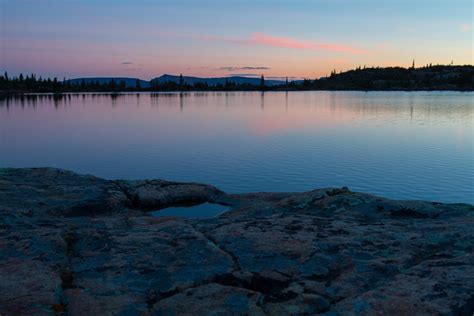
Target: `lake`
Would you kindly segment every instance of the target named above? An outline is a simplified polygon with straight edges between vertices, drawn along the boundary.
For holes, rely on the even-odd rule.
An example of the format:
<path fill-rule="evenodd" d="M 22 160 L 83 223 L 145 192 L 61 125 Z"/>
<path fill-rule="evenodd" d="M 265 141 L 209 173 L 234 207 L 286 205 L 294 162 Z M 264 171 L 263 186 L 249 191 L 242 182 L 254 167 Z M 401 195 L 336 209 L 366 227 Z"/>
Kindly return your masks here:
<path fill-rule="evenodd" d="M 209 183 L 227 192 L 284 191 L 304 191 L 316 188 L 348 186 L 351 190 L 371 193 L 390 198 L 474 203 L 474 93 L 449 92 L 219 92 L 99 94 L 69 94 L 63 97 L 40 95 L 0 99 L 0 167 L 58 167 L 111 179 L 135 179 L 152 178 Z"/>

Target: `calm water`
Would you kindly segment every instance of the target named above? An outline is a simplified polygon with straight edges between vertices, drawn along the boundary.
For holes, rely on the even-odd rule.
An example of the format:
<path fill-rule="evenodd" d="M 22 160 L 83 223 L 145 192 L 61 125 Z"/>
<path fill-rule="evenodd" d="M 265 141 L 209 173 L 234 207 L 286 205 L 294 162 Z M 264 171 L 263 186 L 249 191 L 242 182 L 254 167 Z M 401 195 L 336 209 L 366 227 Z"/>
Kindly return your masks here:
<path fill-rule="evenodd" d="M 175 216 L 193 218 L 210 218 L 215 217 L 229 210 L 229 207 L 224 206 L 216 204 L 208 203 L 203 203 L 195 206 L 185 207 L 170 207 L 152 212 L 152 215 L 156 217 L 164 217 Z"/>
<path fill-rule="evenodd" d="M 473 93 L 441 92 L 272 92 L 263 94 L 258 92 L 216 93 L 128 94 L 116 97 L 94 94 L 71 95 L 55 100 L 51 95 L 18 99 L 0 100 L 0 167 L 53 166 L 113 179 L 158 178 L 182 181 L 195 181 L 209 183 L 229 192 L 278 191 L 301 191 L 330 186 L 347 186 L 354 190 L 373 193 L 392 198 L 436 200 L 446 202 L 474 202 L 474 108 Z"/>

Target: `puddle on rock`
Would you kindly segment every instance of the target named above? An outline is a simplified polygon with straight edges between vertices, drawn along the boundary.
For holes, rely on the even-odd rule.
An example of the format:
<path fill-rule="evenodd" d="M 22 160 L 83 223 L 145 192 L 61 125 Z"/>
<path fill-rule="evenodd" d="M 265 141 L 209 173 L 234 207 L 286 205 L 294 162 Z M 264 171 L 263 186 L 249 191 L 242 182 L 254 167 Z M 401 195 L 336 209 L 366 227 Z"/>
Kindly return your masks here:
<path fill-rule="evenodd" d="M 229 209 L 229 207 L 217 204 L 207 203 L 203 203 L 198 205 L 186 207 L 172 207 L 166 208 L 151 212 L 152 215 L 156 217 L 165 217 L 170 216 L 175 217 L 198 218 L 210 218 L 215 217 L 223 213 Z"/>

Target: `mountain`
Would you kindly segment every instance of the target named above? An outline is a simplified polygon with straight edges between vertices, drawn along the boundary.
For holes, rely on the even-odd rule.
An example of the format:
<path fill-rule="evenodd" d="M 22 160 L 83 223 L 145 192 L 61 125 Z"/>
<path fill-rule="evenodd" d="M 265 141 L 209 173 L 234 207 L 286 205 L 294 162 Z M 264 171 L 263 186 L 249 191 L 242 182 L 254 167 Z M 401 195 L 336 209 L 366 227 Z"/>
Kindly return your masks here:
<path fill-rule="evenodd" d="M 86 84 L 97 83 L 102 84 L 100 85 L 108 84 L 113 80 L 118 85 L 123 81 L 125 84 L 126 88 L 136 88 L 136 81 L 139 80 L 141 88 L 149 88 L 152 83 L 159 84 L 163 84 L 171 82 L 178 84 L 181 76 L 165 74 L 150 81 L 141 80 L 137 78 L 117 77 L 100 77 L 78 78 L 67 80 L 68 83 L 80 85 L 83 80 Z M 188 76 L 183 76 L 183 79 L 186 84 L 191 86 L 197 83 L 207 83 L 208 86 L 212 86 L 223 85 L 227 82 L 240 85 L 244 84 L 257 86 L 260 85 L 260 78 L 253 78 L 237 76 L 212 78 L 204 78 Z M 285 83 L 284 81 L 276 80 L 265 80 L 265 86 L 272 86 L 281 85 Z"/>
<path fill-rule="evenodd" d="M 183 80 L 186 84 L 190 85 L 194 85 L 196 83 L 206 83 L 210 86 L 223 85 L 225 84 L 226 80 L 230 83 L 255 85 L 256 86 L 260 85 L 260 78 L 253 78 L 237 76 L 226 77 L 208 78 L 204 78 L 188 76 L 183 76 Z M 159 84 L 163 84 L 168 82 L 179 83 L 180 76 L 165 74 L 161 76 L 153 79 L 152 78 L 151 83 Z M 265 80 L 265 86 L 272 86 L 285 84 L 285 81 L 275 80 Z"/>
<path fill-rule="evenodd" d="M 115 84 L 119 85 L 122 81 L 124 82 L 126 87 L 129 88 L 135 88 L 136 86 L 136 81 L 139 80 L 141 88 L 146 88 L 150 87 L 150 82 L 136 78 L 120 77 L 93 77 L 89 78 L 79 78 L 67 80 L 67 82 L 71 83 L 72 84 L 80 85 L 83 80 L 87 84 L 91 84 L 92 82 L 102 84 L 100 85 L 109 84 L 113 79 L 115 83 Z"/>

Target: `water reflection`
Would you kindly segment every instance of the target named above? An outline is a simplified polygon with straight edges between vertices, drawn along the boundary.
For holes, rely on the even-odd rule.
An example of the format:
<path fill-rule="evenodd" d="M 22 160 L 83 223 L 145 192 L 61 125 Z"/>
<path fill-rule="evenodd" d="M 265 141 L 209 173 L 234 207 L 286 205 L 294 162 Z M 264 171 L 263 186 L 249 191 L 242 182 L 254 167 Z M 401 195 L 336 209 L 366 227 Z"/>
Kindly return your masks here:
<path fill-rule="evenodd" d="M 184 111 L 187 105 L 196 106 L 200 102 L 196 99 L 206 99 L 211 98 L 214 103 L 224 95 L 225 106 L 242 106 L 239 102 L 245 100 L 248 105 L 252 105 L 255 94 L 259 95 L 259 107 L 265 112 L 266 96 L 273 107 L 278 107 L 283 99 L 286 112 L 289 106 L 320 107 L 328 107 L 332 112 L 351 111 L 358 115 L 391 113 L 396 114 L 408 111 L 411 120 L 414 114 L 422 114 L 428 117 L 432 115 L 437 116 L 453 115 L 462 118 L 471 119 L 474 93 L 442 92 L 337 92 L 286 92 L 247 92 L 243 93 L 235 92 L 174 92 L 152 93 L 77 93 L 0 95 L 0 107 L 21 106 L 35 107 L 39 104 L 52 104 L 57 107 L 70 105 L 73 100 L 82 99 L 83 104 L 98 102 L 102 104 L 109 102 L 112 106 L 136 104 L 140 106 L 140 98 L 146 98 L 145 104 L 158 105 L 163 98 L 163 103 L 172 106 L 173 102 L 165 101 L 169 99 L 179 99 L 179 105 L 180 111 Z M 456 104 L 452 103 L 451 97 L 456 97 Z M 131 102 L 131 96 L 135 96 L 136 100 Z M 285 98 L 280 98 L 283 93 Z"/>
<path fill-rule="evenodd" d="M 17 106 L 35 109 L 39 106 L 53 105 L 55 109 L 75 105 L 80 99 L 83 106 L 89 106 L 96 103 L 102 106 L 111 105 L 112 109 L 119 107 L 127 107 L 134 103 L 139 108 L 142 98 L 146 111 L 158 108 L 160 104 L 172 107 L 178 104 L 180 112 L 185 112 L 189 106 L 189 111 L 194 112 L 200 108 L 209 111 L 211 106 L 217 110 L 222 99 L 226 109 L 233 108 L 234 113 L 238 107 L 237 115 L 248 114 L 257 99 L 261 112 L 268 112 L 266 116 L 254 116 L 244 123 L 247 127 L 253 121 L 251 125 L 258 133 L 267 133 L 295 128 L 300 129 L 305 127 L 327 125 L 337 125 L 341 122 L 348 121 L 356 122 L 361 119 L 374 119 L 387 122 L 396 122 L 407 118 L 410 123 L 416 122 L 424 124 L 429 123 L 431 119 L 438 121 L 454 120 L 468 124 L 472 123 L 473 113 L 472 93 L 408 93 L 404 92 L 390 93 L 371 93 L 319 92 L 306 93 L 302 92 L 287 92 L 257 92 L 253 93 L 223 92 L 211 92 L 143 93 L 82 93 L 60 94 L 29 94 L 14 96 L 0 96 L 0 108 L 4 108 L 8 111 L 11 106 Z M 280 111 L 280 107 L 284 108 L 285 116 Z M 266 102 L 271 106 L 266 109 Z M 455 102 L 450 99 L 454 95 Z"/>
<path fill-rule="evenodd" d="M 473 129 L 473 94 L 452 92 L 283 92 L 244 92 L 118 93 L 114 94 L 86 93 L 0 96 L 0 166 L 55 166 L 112 178 L 165 178 L 173 180 L 198 181 L 210 183 L 230 192 L 257 191 L 300 191 L 320 187 L 346 185 L 354 189 L 392 197 L 474 202 Z"/>

